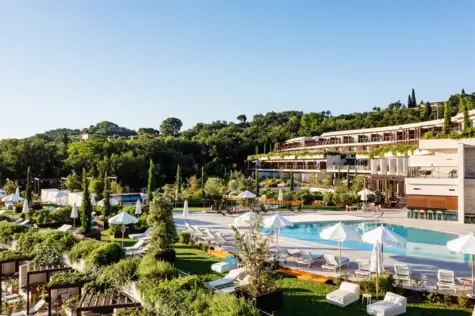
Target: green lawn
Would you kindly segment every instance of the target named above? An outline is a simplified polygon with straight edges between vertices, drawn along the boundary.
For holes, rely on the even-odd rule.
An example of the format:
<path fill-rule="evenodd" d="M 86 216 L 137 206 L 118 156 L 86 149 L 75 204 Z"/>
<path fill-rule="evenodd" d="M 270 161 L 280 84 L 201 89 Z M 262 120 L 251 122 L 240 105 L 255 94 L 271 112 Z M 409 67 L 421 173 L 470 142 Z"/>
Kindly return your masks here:
<path fill-rule="evenodd" d="M 104 241 L 111 241 L 122 242 L 122 239 L 120 238 L 111 239 L 109 235 L 107 234 L 107 230 L 103 230 L 102 232 L 101 230 L 101 240 Z M 123 246 L 126 247 L 133 246 L 137 241 L 138 240 L 126 238 L 124 240 Z"/>
<path fill-rule="evenodd" d="M 356 315 L 367 315 L 364 307 L 361 306 L 361 300 L 345 308 L 340 308 L 326 303 L 326 294 L 337 289 L 335 286 L 320 284 L 288 277 L 278 281 L 279 286 L 284 290 L 284 306 L 275 313 L 276 316 L 290 315 L 294 316 L 303 315 L 327 315 L 331 316 Z M 222 261 L 222 259 L 208 254 L 201 250 L 190 246 L 176 244 L 175 249 L 177 256 L 176 268 L 189 273 L 198 275 L 205 280 L 219 279 L 223 275 L 213 272 L 209 269 L 212 263 Z M 436 316 L 466 316 L 471 315 L 471 309 L 462 309 L 456 306 L 446 306 L 442 304 L 414 303 L 408 303 L 407 313 L 404 315 L 423 316 L 427 315 Z"/>
<path fill-rule="evenodd" d="M 188 208 L 189 212 L 194 212 L 209 211 L 210 209 L 210 207 L 190 207 Z M 175 207 L 173 211 L 176 212 L 181 212 L 183 211 L 183 207 Z"/>

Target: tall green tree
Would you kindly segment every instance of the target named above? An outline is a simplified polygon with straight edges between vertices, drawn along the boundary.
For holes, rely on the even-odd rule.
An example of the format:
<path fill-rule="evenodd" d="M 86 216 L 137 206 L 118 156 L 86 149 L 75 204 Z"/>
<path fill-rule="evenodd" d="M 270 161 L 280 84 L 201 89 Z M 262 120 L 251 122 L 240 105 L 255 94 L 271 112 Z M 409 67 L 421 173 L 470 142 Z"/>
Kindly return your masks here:
<path fill-rule="evenodd" d="M 32 179 L 31 178 L 31 174 L 30 167 L 28 167 L 27 172 L 26 180 L 25 193 L 26 196 L 24 197 L 28 200 L 28 204 L 31 204 L 32 200 L 32 190 L 31 183 Z"/>
<path fill-rule="evenodd" d="M 201 189 L 204 189 L 205 183 L 205 175 L 204 166 L 202 166 L 201 171 L 201 177 L 200 181 L 201 185 Z"/>
<path fill-rule="evenodd" d="M 451 115 L 448 102 L 445 102 L 444 105 L 444 121 L 443 130 L 445 135 L 449 135 L 450 134 L 451 124 Z"/>
<path fill-rule="evenodd" d="M 112 211 L 110 201 L 111 195 L 109 181 L 107 172 L 106 170 L 104 177 L 104 192 L 103 190 L 104 205 L 103 210 L 104 208 L 104 216 L 107 218 L 111 215 Z"/>
<path fill-rule="evenodd" d="M 87 176 L 86 170 L 84 167 L 82 173 L 83 190 L 82 201 L 80 211 L 80 217 L 82 230 L 85 234 L 86 233 L 90 231 L 90 227 L 92 215 L 92 207 L 89 190 L 89 186 Z"/>
<path fill-rule="evenodd" d="M 151 250 L 159 252 L 169 251 L 176 238 L 176 228 L 173 216 L 173 205 L 166 199 L 161 197 L 157 197 L 150 202 L 149 213 L 147 220 L 147 224 L 153 227 L 150 237 L 150 242 Z"/>
<path fill-rule="evenodd" d="M 149 164 L 148 177 L 147 196 L 147 203 L 149 203 L 151 202 L 153 198 L 154 184 L 154 164 L 151 158 Z"/>
<path fill-rule="evenodd" d="M 415 91 L 413 87 L 411 96 L 413 108 L 417 107 L 417 102 L 416 100 Z"/>
<path fill-rule="evenodd" d="M 255 145 L 255 154 L 258 155 L 259 153 L 259 149 L 258 145 Z"/>
<path fill-rule="evenodd" d="M 293 170 L 291 170 L 290 173 L 290 182 L 289 187 L 290 185 L 290 191 L 292 191 L 293 193 L 294 189 L 294 177 Z"/>
<path fill-rule="evenodd" d="M 425 120 L 429 119 L 432 111 L 432 108 L 428 102 L 427 102 L 424 107 L 423 116 L 423 117 Z"/>
<path fill-rule="evenodd" d="M 413 108 L 413 103 L 411 97 L 411 95 L 408 95 L 407 107 L 409 108 Z"/>
<path fill-rule="evenodd" d="M 177 136 L 179 133 L 181 129 L 182 125 L 182 121 L 177 118 L 171 117 L 166 119 L 161 123 L 160 127 L 160 131 L 163 136 Z"/>
<path fill-rule="evenodd" d="M 257 168 L 255 170 L 255 177 L 256 189 L 255 187 L 256 192 L 256 196 L 259 196 L 260 194 L 260 189 L 259 172 Z"/>
<path fill-rule="evenodd" d="M 181 170 L 180 165 L 177 165 L 177 169 L 175 181 L 176 187 L 176 191 L 177 197 L 181 192 Z"/>
<path fill-rule="evenodd" d="M 466 99 L 465 94 L 461 94 L 460 96 L 459 94 L 459 112 L 463 113 L 463 130 L 464 132 L 468 132 L 470 130 L 471 126 L 469 115 L 469 112 Z"/>

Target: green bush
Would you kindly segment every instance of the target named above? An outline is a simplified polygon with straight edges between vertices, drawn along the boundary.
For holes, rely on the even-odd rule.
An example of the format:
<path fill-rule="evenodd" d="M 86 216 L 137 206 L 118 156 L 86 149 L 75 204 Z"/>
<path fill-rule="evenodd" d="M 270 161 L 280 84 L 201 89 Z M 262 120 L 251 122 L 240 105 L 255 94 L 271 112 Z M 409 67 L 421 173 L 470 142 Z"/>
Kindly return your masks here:
<path fill-rule="evenodd" d="M 116 263 L 109 266 L 105 267 L 99 276 L 92 282 L 88 284 L 87 288 L 92 290 L 95 292 L 103 292 L 107 291 L 118 292 L 122 289 L 120 288 L 136 278 L 137 270 L 139 264 L 141 260 L 140 258 L 125 258 Z"/>
<path fill-rule="evenodd" d="M 72 262 L 77 262 L 81 259 L 86 259 L 92 251 L 99 247 L 101 243 L 97 241 L 93 240 L 85 240 L 80 242 L 73 246 L 71 250 L 68 253 L 69 260 Z"/>
<path fill-rule="evenodd" d="M 140 278 L 149 279 L 151 278 L 156 279 L 169 279 L 173 277 L 175 272 L 174 268 L 169 262 L 156 260 L 154 254 L 148 254 L 141 260 L 137 273 Z"/>
<path fill-rule="evenodd" d="M 334 194 L 330 192 L 327 192 L 323 194 L 322 202 L 328 205 L 333 205 L 335 202 L 335 198 Z"/>
<path fill-rule="evenodd" d="M 47 285 L 48 288 L 55 287 L 59 286 L 65 288 L 74 287 L 85 284 L 87 282 L 91 281 L 90 277 L 88 274 L 73 272 L 59 272 L 51 277 L 51 278 Z"/>
<path fill-rule="evenodd" d="M 0 243 L 2 243 L 6 244 L 13 240 L 14 240 L 16 234 L 22 233 L 28 230 L 28 228 L 20 225 L 16 225 L 11 223 L 5 222 L 0 222 Z"/>
<path fill-rule="evenodd" d="M 178 232 L 178 242 L 180 243 L 187 244 L 189 243 L 191 238 L 191 234 L 186 232 Z"/>
<path fill-rule="evenodd" d="M 42 236 L 38 233 L 38 229 L 32 228 L 27 231 L 23 233 L 15 235 L 16 249 L 20 251 L 31 253 L 34 249 L 35 245 L 40 244 L 43 240 Z"/>
<path fill-rule="evenodd" d="M 100 245 L 91 251 L 89 255 L 87 256 L 86 261 L 99 266 L 105 266 L 120 261 L 125 255 L 124 249 L 122 248 L 120 244 L 114 243 L 100 243 Z"/>
<path fill-rule="evenodd" d="M 213 295 L 209 301 L 209 307 L 210 315 L 216 316 L 225 315 L 234 315 L 259 316 L 260 312 L 251 301 L 249 301 L 242 297 L 238 298 L 236 296 L 229 294 L 225 294 L 221 295 Z"/>
<path fill-rule="evenodd" d="M 378 289 L 379 295 L 385 296 L 386 292 L 393 291 L 394 285 L 394 280 L 393 275 L 389 274 L 387 275 L 379 275 Z M 362 290 L 366 292 L 376 292 L 376 277 L 372 277 L 370 278 L 364 279 L 361 285 Z"/>
<path fill-rule="evenodd" d="M 0 252 L 0 261 L 13 260 L 30 260 L 34 257 L 33 256 L 32 254 L 16 250 L 6 250 Z"/>
<path fill-rule="evenodd" d="M 51 212 L 51 217 L 54 222 L 58 223 L 62 223 L 62 224 L 71 222 L 71 217 L 70 217 L 72 209 L 72 207 L 68 205 L 63 207 L 57 208 Z"/>
<path fill-rule="evenodd" d="M 42 211 L 37 211 L 33 216 L 34 221 L 38 224 L 45 224 L 53 222 L 53 219 L 51 215 L 52 211 L 51 213 L 49 210 L 40 210 Z"/>
<path fill-rule="evenodd" d="M 9 216 L 2 214 L 0 214 L 0 223 L 1 221 L 12 222 L 12 220 Z"/>
<path fill-rule="evenodd" d="M 462 295 L 465 293 L 463 293 L 457 297 L 457 301 L 458 305 L 462 308 L 468 308 L 468 307 L 470 303 L 470 298 L 466 295 Z"/>

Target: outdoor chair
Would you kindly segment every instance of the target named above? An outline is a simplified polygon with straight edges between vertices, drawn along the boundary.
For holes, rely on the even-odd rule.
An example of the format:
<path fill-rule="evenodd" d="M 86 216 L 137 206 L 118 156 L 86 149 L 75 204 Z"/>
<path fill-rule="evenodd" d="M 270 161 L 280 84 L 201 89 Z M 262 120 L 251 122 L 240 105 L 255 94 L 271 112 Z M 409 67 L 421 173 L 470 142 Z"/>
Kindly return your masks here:
<path fill-rule="evenodd" d="M 18 224 L 18 225 L 23 226 L 28 226 L 30 222 L 30 221 L 31 220 L 27 219 L 25 220 Z"/>
<path fill-rule="evenodd" d="M 370 261 L 368 260 L 357 259 L 356 264 L 357 262 L 358 268 L 359 269 L 355 270 L 355 276 L 360 276 L 367 277 L 371 276 L 370 265 Z"/>
<path fill-rule="evenodd" d="M 246 272 L 244 268 L 239 268 L 237 269 L 231 270 L 224 278 L 212 281 L 205 283 L 206 286 L 210 288 L 215 288 L 217 289 L 232 286 L 236 280 L 242 279 L 246 274 Z"/>
<path fill-rule="evenodd" d="M 408 265 L 406 264 L 395 264 L 394 267 L 395 272 L 394 277 L 395 280 L 400 281 L 403 283 L 408 283 L 406 284 L 411 285 L 411 273 Z"/>
<path fill-rule="evenodd" d="M 427 210 L 426 215 L 427 213 L 427 218 L 425 219 L 434 220 L 435 220 L 435 215 L 434 211 L 430 210 Z"/>
<path fill-rule="evenodd" d="M 276 260 L 279 261 L 284 261 L 284 263 L 287 263 L 287 260 L 291 258 L 298 259 L 298 258 L 301 254 L 301 252 L 302 251 L 298 250 L 289 251 L 289 249 L 283 248 L 279 248 L 279 250 L 276 255 Z"/>
<path fill-rule="evenodd" d="M 20 224 L 24 221 L 23 218 L 19 218 L 12 223 L 17 225 Z"/>
<path fill-rule="evenodd" d="M 235 238 L 230 235 L 223 235 L 223 234 L 219 232 L 215 232 L 215 234 L 217 238 L 217 240 L 216 240 L 219 245 L 223 245 L 234 246 L 236 245 L 236 241 L 233 239 Z"/>
<path fill-rule="evenodd" d="M 145 240 L 138 240 L 133 246 L 125 247 L 124 246 L 124 250 L 127 252 L 128 251 L 133 251 L 140 250 L 145 243 Z"/>
<path fill-rule="evenodd" d="M 436 212 L 436 219 L 438 220 L 442 220 L 444 219 L 443 212 L 439 210 L 437 211 Z"/>
<path fill-rule="evenodd" d="M 456 294 L 456 290 L 455 275 L 454 271 L 448 270 L 439 269 L 437 275 L 438 279 L 437 284 L 437 289 L 440 290 L 446 289 L 453 290 Z"/>
<path fill-rule="evenodd" d="M 72 227 L 72 225 L 65 224 L 61 226 L 62 227 L 57 228 L 57 231 L 61 232 L 65 232 L 69 231 Z"/>
<path fill-rule="evenodd" d="M 9 294 L 11 295 L 2 296 L 2 300 L 1 301 L 2 303 L 6 301 L 11 301 L 16 299 L 20 297 L 19 296 L 18 294 Z"/>
<path fill-rule="evenodd" d="M 139 239 L 149 236 L 150 232 L 151 234 L 152 228 L 153 227 L 148 227 L 146 231 L 142 233 L 133 234 L 129 234 L 129 238 L 135 239 Z"/>
<path fill-rule="evenodd" d="M 346 258 L 342 257 L 340 262 L 339 260 L 340 258 L 337 259 L 334 255 L 324 255 L 324 256 L 326 263 L 321 267 L 323 271 L 324 270 L 330 270 L 335 272 L 337 269 L 345 265 L 349 264 L 350 261 L 349 258 Z"/>
<path fill-rule="evenodd" d="M 216 292 L 218 294 L 230 294 L 235 292 L 236 288 L 237 287 L 247 285 L 249 284 L 249 276 L 246 276 L 245 278 L 240 281 L 236 282 L 231 286 L 230 286 L 223 288 L 217 289 Z"/>
<path fill-rule="evenodd" d="M 227 256 L 223 262 L 221 262 L 215 263 L 211 265 L 211 270 L 220 273 L 225 273 L 238 268 L 238 259 L 230 256 Z"/>
<path fill-rule="evenodd" d="M 24 316 L 28 315 L 33 314 L 33 315 L 37 313 L 44 307 L 46 303 L 45 300 L 41 299 L 43 300 L 38 301 L 33 308 L 30 309 L 28 313 L 26 311 L 22 311 L 11 314 L 11 316 Z"/>
<path fill-rule="evenodd" d="M 298 257 L 296 261 L 298 267 L 300 264 L 307 265 L 309 269 L 313 263 L 318 262 L 322 257 L 323 259 L 323 255 L 319 254 L 313 254 L 310 252 L 307 252 L 303 253 Z"/>
<path fill-rule="evenodd" d="M 406 312 L 407 298 L 396 294 L 391 292 L 387 292 L 384 298 L 384 300 L 373 303 L 367 306 L 367 312 L 369 315 L 384 316 L 393 316 L 402 314 Z"/>
<path fill-rule="evenodd" d="M 327 293 L 326 299 L 329 304 L 332 304 L 340 307 L 344 307 L 350 304 L 359 300 L 360 294 L 360 285 L 344 281 L 341 284 L 339 289 L 328 294 Z"/>

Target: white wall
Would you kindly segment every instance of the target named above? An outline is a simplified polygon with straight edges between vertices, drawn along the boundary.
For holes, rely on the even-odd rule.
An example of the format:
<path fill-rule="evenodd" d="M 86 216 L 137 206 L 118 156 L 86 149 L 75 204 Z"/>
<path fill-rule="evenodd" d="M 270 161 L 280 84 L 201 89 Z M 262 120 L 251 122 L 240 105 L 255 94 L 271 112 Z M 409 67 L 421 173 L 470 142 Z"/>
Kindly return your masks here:
<path fill-rule="evenodd" d="M 73 193 L 69 193 L 68 200 L 68 204 L 72 206 L 73 206 L 75 202 L 78 208 L 79 207 L 81 206 L 82 198 L 82 192 L 75 192 Z"/>
<path fill-rule="evenodd" d="M 458 183 L 457 179 L 446 179 L 424 178 L 405 178 L 406 192 L 407 195 L 420 195 L 443 196 L 458 196 Z"/>

